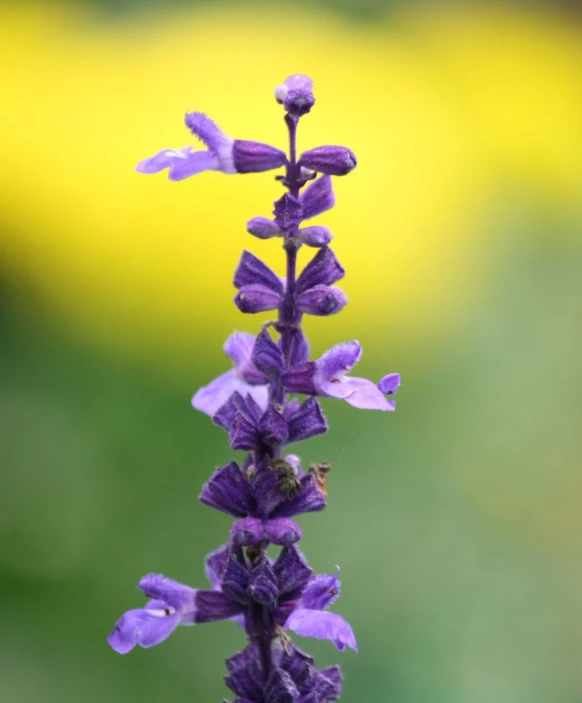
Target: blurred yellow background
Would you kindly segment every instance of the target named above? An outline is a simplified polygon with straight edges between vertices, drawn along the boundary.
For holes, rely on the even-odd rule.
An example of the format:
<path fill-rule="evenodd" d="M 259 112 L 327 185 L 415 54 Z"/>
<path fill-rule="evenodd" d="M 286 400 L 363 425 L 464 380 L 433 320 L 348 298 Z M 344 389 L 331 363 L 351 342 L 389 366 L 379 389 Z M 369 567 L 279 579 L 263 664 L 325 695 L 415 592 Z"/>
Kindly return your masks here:
<path fill-rule="evenodd" d="M 335 342 L 358 337 L 366 349 L 361 374 L 377 379 L 389 370 L 403 373 L 398 412 L 383 418 L 327 402 L 331 433 L 300 448 L 305 460 L 330 459 L 334 465 L 330 505 L 324 516 L 307 516 L 305 550 L 318 570 L 341 566 L 344 590 L 338 609 L 350 618 L 362 646 L 358 658 L 305 644 L 325 663 L 340 661 L 346 668 L 345 701 L 417 703 L 573 703 L 582 700 L 580 401 L 582 166 L 582 24 L 578 15 L 544 5 L 502 3 L 377 5 L 374 18 L 358 16 L 358 3 L 239 3 L 156 4 L 115 14 L 97 3 L 6 2 L 0 7 L 1 125 L 0 211 L 1 463 L 0 520 L 3 636 L 0 640 L 0 697 L 9 702 L 220 700 L 224 657 L 244 644 L 229 623 L 181 631 L 158 649 L 118 658 L 103 642 L 117 616 L 140 600 L 133 588 L 143 573 L 155 570 L 200 587 L 203 555 L 226 539 L 229 521 L 196 504 L 197 491 L 214 466 L 231 458 L 224 434 L 187 405 L 194 389 L 228 367 L 220 345 L 233 328 L 255 331 L 268 315 L 244 319 L 232 304 L 232 273 L 244 247 L 283 271 L 280 247 L 248 237 L 244 224 L 252 215 L 268 215 L 281 190 L 271 174 L 232 177 L 211 172 L 179 183 L 134 173 L 137 161 L 161 149 L 193 143 L 182 118 L 188 108 L 206 111 L 229 135 L 285 146 L 285 130 L 272 90 L 289 74 L 303 71 L 314 78 L 317 104 L 300 128 L 300 149 L 334 142 L 354 149 L 359 167 L 349 177 L 334 180 L 338 205 L 317 220 L 332 229 L 350 303 L 341 315 L 305 323 L 316 355 Z"/>

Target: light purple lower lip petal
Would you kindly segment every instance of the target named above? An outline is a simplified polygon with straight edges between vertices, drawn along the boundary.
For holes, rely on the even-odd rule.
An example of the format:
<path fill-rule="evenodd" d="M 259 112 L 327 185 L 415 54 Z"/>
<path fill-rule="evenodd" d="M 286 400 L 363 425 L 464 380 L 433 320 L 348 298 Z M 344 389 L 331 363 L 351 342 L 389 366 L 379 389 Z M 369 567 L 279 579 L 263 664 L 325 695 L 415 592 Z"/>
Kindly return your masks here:
<path fill-rule="evenodd" d="M 156 645 L 167 639 L 172 632 L 177 628 L 180 623 L 180 614 L 176 613 L 168 616 L 153 616 L 148 620 L 144 622 L 140 630 L 139 639 L 138 644 L 144 648 L 148 648 Z"/>
<path fill-rule="evenodd" d="M 193 397 L 191 403 L 194 408 L 210 416 L 214 415 L 227 401 L 234 392 L 238 392 L 244 397 L 248 392 L 263 410 L 266 408 L 268 403 L 268 386 L 254 386 L 247 383 L 239 377 L 236 371 L 232 369 L 213 380 L 206 386 L 199 389 Z"/>
<path fill-rule="evenodd" d="M 339 651 L 344 651 L 348 646 L 357 652 L 357 643 L 351 626 L 338 614 L 325 611 L 302 609 L 297 609 L 288 617 L 283 629 L 293 631 L 296 635 L 331 640 Z"/>
<path fill-rule="evenodd" d="M 170 167 L 173 162 L 178 159 L 184 160 L 187 159 L 192 147 L 188 146 L 181 149 L 165 149 L 157 153 L 153 156 L 140 161 L 136 166 L 136 170 L 141 173 L 148 174 L 156 173 Z"/>
<path fill-rule="evenodd" d="M 377 388 L 375 384 L 368 380 L 362 378 L 352 377 L 346 380 L 345 386 L 351 389 L 351 392 L 344 396 L 345 401 L 354 407 L 361 409 L 365 409 L 387 411 L 391 411 L 395 410 L 395 402 L 387 399 L 381 391 Z"/>
<path fill-rule="evenodd" d="M 219 167 L 219 162 L 216 156 L 207 151 L 199 151 L 188 154 L 186 158 L 179 158 L 173 159 L 169 166 L 169 179 L 175 181 L 179 181 L 207 170 L 217 170 Z"/>

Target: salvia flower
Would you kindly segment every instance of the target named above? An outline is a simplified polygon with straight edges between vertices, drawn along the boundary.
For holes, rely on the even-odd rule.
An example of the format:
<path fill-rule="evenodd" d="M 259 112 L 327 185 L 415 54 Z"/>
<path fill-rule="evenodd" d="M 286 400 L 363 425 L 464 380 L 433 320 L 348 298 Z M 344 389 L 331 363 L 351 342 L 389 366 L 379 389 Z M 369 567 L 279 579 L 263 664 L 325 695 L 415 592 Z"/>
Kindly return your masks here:
<path fill-rule="evenodd" d="M 274 203 L 273 217 L 254 217 L 247 222 L 247 231 L 259 240 L 280 239 L 286 260 L 281 276 L 252 252 L 244 250 L 234 273 L 235 304 L 244 314 L 271 312 L 271 317 L 256 334 L 234 332 L 223 347 L 233 367 L 197 391 L 191 405 L 212 418 L 212 423 L 226 432 L 232 449 L 245 452 L 244 459 L 216 468 L 200 491 L 199 502 L 232 518 L 227 543 L 207 555 L 205 569 L 210 588 L 195 589 L 154 573 L 143 578 L 138 585 L 149 600 L 143 608 L 129 610 L 119 619 L 107 641 L 116 652 L 127 653 L 136 646 L 151 647 L 164 641 L 177 627 L 230 619 L 239 625 L 232 633 L 244 632 L 247 644 L 227 660 L 225 682 L 235 697 L 233 703 L 330 703 L 341 698 L 342 674 L 337 666 L 317 670 L 313 658 L 301 651 L 291 640 L 292 635 L 328 640 L 340 651 L 358 648 L 351 624 L 330 608 L 341 593 L 337 574 L 314 575 L 298 545 L 303 535 L 296 516 L 326 508 L 331 464 L 323 459 L 303 466 L 298 455 L 286 453 L 288 446 L 325 433 L 329 428 L 318 398 L 338 398 L 359 409 L 395 410 L 392 398 L 401 383 L 399 374 L 388 374 L 377 383 L 350 374 L 363 353 L 357 340 L 335 345 L 320 357 L 310 360 L 310 349 L 302 327 L 303 315 L 326 316 L 342 311 L 348 300 L 337 284 L 346 273 L 330 246 L 332 235 L 326 226 L 308 222 L 336 205 L 331 177 L 347 175 L 356 165 L 356 157 L 346 146 L 320 145 L 296 156 L 298 123 L 315 105 L 311 78 L 295 73 L 275 90 L 276 100 L 283 105 L 290 146 L 289 157 L 269 144 L 231 139 L 206 115 L 196 112 L 186 114 L 186 127 L 207 146 L 205 150 L 164 150 L 137 165 L 140 172 L 153 173 L 167 168 L 173 181 L 208 170 L 235 174 L 286 168 L 276 180 L 287 189 Z M 297 250 L 305 244 L 318 250 L 298 273 Z"/>
<path fill-rule="evenodd" d="M 169 179 L 177 181 L 208 170 L 221 171 L 228 174 L 258 172 L 280 168 L 287 163 L 287 157 L 282 151 L 266 144 L 250 141 L 233 139 L 225 134 L 212 120 L 201 112 L 186 113 L 185 123 L 192 133 L 206 145 L 207 149 L 193 152 L 191 146 L 176 150 L 172 149 L 162 150 L 150 158 L 140 161 L 136 171 L 147 174 L 154 173 L 169 168 Z"/>

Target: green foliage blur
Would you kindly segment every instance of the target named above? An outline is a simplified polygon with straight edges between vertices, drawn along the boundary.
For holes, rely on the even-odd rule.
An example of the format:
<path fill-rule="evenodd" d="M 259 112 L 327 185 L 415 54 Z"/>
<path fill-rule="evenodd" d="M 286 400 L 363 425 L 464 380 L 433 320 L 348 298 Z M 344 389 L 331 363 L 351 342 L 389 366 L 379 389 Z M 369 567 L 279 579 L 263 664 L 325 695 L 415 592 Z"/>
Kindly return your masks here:
<path fill-rule="evenodd" d="M 579 212 L 541 208 L 508 186 L 490 215 L 483 259 L 487 272 L 470 301 L 447 326 L 446 338 L 432 345 L 414 336 L 390 339 L 390 323 L 378 313 L 378 340 L 392 346 L 389 369 L 372 353 L 361 362 L 361 374 L 375 379 L 392 370 L 403 374 L 396 414 L 363 413 L 337 401 L 323 402 L 331 432 L 300 447 L 303 461 L 331 460 L 330 503 L 324 513 L 300 517 L 305 536 L 302 546 L 315 571 L 341 569 L 342 595 L 335 608 L 351 622 L 358 638 L 360 655 L 337 653 L 329 643 L 296 640 L 324 666 L 340 662 L 346 675 L 343 701 L 357 703 L 579 703 L 582 699 L 582 574 L 581 445 L 582 244 Z M 0 267 L 0 702 L 5 703 L 147 703 L 216 702 L 229 695 L 222 682 L 225 657 L 245 646 L 242 634 L 233 622 L 181 628 L 159 647 L 119 656 L 104 643 L 116 618 L 144 601 L 134 586 L 147 571 L 160 572 L 193 586 L 204 586 L 203 557 L 226 540 L 231 519 L 197 503 L 197 493 L 213 469 L 233 458 L 223 431 L 189 406 L 193 391 L 226 369 L 226 358 L 201 340 L 198 355 L 167 369 L 131 351 L 124 355 L 94 344 L 55 316 L 31 281 L 16 279 Z M 366 11 L 377 3 L 342 0 L 341 4 Z M 222 320 L 210 318 L 209 324 L 221 329 Z"/>

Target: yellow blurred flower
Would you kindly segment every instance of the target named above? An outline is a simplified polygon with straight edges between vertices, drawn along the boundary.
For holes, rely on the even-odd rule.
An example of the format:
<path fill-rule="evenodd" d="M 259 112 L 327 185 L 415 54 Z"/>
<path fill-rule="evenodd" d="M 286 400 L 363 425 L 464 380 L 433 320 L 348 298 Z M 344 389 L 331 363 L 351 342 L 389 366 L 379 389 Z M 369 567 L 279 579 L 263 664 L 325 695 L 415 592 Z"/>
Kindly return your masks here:
<path fill-rule="evenodd" d="M 337 256 L 349 267 L 345 287 L 352 303 L 341 317 L 324 322 L 326 342 L 345 337 L 395 334 L 428 335 L 447 324 L 480 279 L 484 223 L 506 188 L 523 194 L 538 207 L 575 211 L 582 186 L 582 32 L 555 16 L 497 8 L 414 10 L 389 23 L 355 26 L 333 15 L 279 4 L 180 10 L 160 17 L 113 23 L 63 5 L 24 3 L 1 8 L 2 124 L 0 187 L 0 217 L 3 223 L 0 265 L 6 275 L 32 286 L 65 321 L 106 344 L 164 354 L 195 349 L 202 334 L 214 344 L 234 328 L 255 328 L 256 320 L 244 321 L 229 300 L 229 282 L 243 246 L 280 268 L 283 256 L 277 246 L 252 240 L 245 232 L 244 221 L 255 215 L 267 215 L 280 190 L 270 174 L 232 177 L 210 173 L 176 184 L 160 176 L 145 177 L 133 172 L 137 161 L 165 147 L 181 147 L 193 142 L 182 121 L 186 109 L 206 110 L 229 135 L 285 145 L 285 131 L 271 91 L 290 73 L 304 72 L 314 77 L 317 106 L 301 126 L 300 147 L 336 142 L 351 147 L 360 159 L 358 169 L 345 179 L 335 179 L 338 205 L 320 219 L 334 231 Z M 370 320 L 379 320 L 381 330 L 369 330 Z"/>

